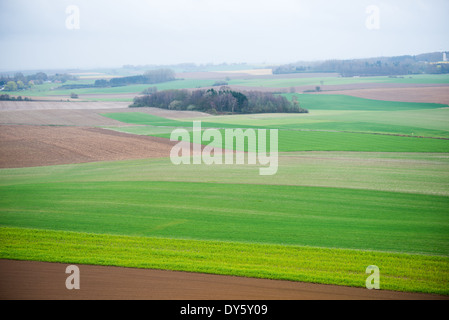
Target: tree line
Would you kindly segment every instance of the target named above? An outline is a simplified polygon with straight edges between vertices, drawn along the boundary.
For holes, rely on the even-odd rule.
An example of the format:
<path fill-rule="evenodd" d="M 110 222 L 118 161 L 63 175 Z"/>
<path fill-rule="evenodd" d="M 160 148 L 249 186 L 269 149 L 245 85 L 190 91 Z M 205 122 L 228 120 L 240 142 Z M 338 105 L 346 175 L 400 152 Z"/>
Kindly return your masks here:
<path fill-rule="evenodd" d="M 153 84 L 166 82 L 175 80 L 175 72 L 170 69 L 158 69 L 156 70 L 151 70 L 146 72 L 142 75 L 130 76 L 125 77 L 113 78 L 109 80 L 102 79 L 100 80 L 96 80 L 94 86 L 97 87 L 114 87 L 130 85 L 139 84 Z"/>
<path fill-rule="evenodd" d="M 158 69 L 149 71 L 148 71 L 141 75 L 113 78 L 109 80 L 102 79 L 100 80 L 96 80 L 94 84 L 65 84 L 68 81 L 75 81 L 79 78 L 69 74 L 60 74 L 48 75 L 42 71 L 35 74 L 25 75 L 22 73 L 17 73 L 12 76 L 6 75 L 2 75 L 0 78 L 0 87 L 4 87 L 4 91 L 18 91 L 32 88 L 35 85 L 40 85 L 46 82 L 61 83 L 63 84 L 57 88 L 61 90 L 93 88 L 97 87 L 115 87 L 136 84 L 153 84 L 176 80 L 174 70 L 168 69 Z"/>
<path fill-rule="evenodd" d="M 0 78 L 0 86 L 4 87 L 4 91 L 14 91 L 23 90 L 31 88 L 35 85 L 40 85 L 45 82 L 49 82 L 64 83 L 71 80 L 74 81 L 79 79 L 72 75 L 66 73 L 62 74 L 47 75 L 47 74 L 43 72 L 39 72 L 34 74 L 25 75 L 19 71 L 12 76 L 8 75 L 2 75 Z"/>
<path fill-rule="evenodd" d="M 96 80 L 93 84 L 75 84 L 63 85 L 57 88 L 59 90 L 72 90 L 77 89 L 98 88 L 117 87 L 130 85 L 143 84 L 153 84 L 167 82 L 176 80 L 174 71 L 170 69 L 159 69 L 155 70 L 148 71 L 141 75 L 130 76 L 113 78 L 109 80 L 103 79 Z"/>
<path fill-rule="evenodd" d="M 32 99 L 28 97 L 24 97 L 18 96 L 19 97 L 10 96 L 7 94 L 1 94 L 0 97 L 0 101 L 32 101 Z"/>
<path fill-rule="evenodd" d="M 168 90 L 152 93 L 154 94 L 135 97 L 134 102 L 130 107 L 154 107 L 163 109 L 197 111 L 205 112 L 213 114 L 256 113 L 307 113 L 308 110 L 301 108 L 297 100 L 291 101 L 282 96 L 264 92 L 254 91 L 249 91 L 244 93 L 231 90 L 227 87 L 223 87 L 218 90 L 213 89 L 203 90 Z"/>
<path fill-rule="evenodd" d="M 273 73 L 276 74 L 325 72 L 328 73 L 338 73 L 344 77 L 359 76 L 391 76 L 415 74 L 440 74 L 449 73 L 449 64 L 445 63 L 440 63 L 443 59 L 443 53 L 430 53 L 414 56 L 382 57 L 376 58 L 344 60 L 329 60 L 321 62 L 311 63 L 304 62 L 288 64 L 273 68 Z"/>

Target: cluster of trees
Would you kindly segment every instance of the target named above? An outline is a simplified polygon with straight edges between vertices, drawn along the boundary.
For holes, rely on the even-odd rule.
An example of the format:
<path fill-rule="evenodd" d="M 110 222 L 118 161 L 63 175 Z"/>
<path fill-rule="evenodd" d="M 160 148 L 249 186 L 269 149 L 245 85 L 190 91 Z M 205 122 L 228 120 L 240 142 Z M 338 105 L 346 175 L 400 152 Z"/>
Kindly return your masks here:
<path fill-rule="evenodd" d="M 31 84 L 41 84 L 45 81 L 48 81 L 49 79 L 48 75 L 42 72 L 41 72 L 34 74 L 25 76 L 24 74 L 19 72 L 20 73 L 17 73 L 12 76 L 6 75 L 8 76 L 2 75 L 0 78 L 0 84 L 1 86 L 5 86 L 8 82 L 13 82 L 20 85 L 21 86 L 27 84 L 25 85 Z"/>
<path fill-rule="evenodd" d="M 29 83 L 26 85 L 20 80 L 16 82 L 11 80 L 12 81 L 8 81 L 4 87 L 4 91 L 14 91 L 23 90 L 29 88 L 33 86 L 33 82 Z"/>
<path fill-rule="evenodd" d="M 14 91 L 23 90 L 31 88 L 35 85 L 40 85 L 46 82 L 53 82 L 64 83 L 70 80 L 77 80 L 77 77 L 69 74 L 60 74 L 48 75 L 44 72 L 40 72 L 33 74 L 25 75 L 19 71 L 12 76 L 6 75 L 8 76 L 2 75 L 0 78 L 0 86 L 3 86 L 5 91 Z"/>
<path fill-rule="evenodd" d="M 292 102 L 282 96 L 277 96 L 270 93 L 253 91 L 243 93 L 241 92 L 233 91 L 226 87 L 223 87 L 218 90 L 213 89 L 188 91 L 189 90 L 168 90 L 154 93 L 150 95 L 140 96 L 135 98 L 133 104 L 129 107 L 153 107 L 174 110 L 183 110 L 208 112 L 213 114 L 240 113 L 307 113 L 308 111 L 300 107 L 297 100 Z"/>
<path fill-rule="evenodd" d="M 152 87 L 150 87 L 142 91 L 141 93 L 145 95 L 150 95 L 156 93 L 158 90 L 158 88 L 154 86 Z"/>
<path fill-rule="evenodd" d="M 32 99 L 27 97 L 21 98 L 23 97 L 19 96 L 17 98 L 13 96 L 9 96 L 8 94 L 3 94 L 1 95 L 0 96 L 0 101 L 32 101 Z"/>
<path fill-rule="evenodd" d="M 392 76 L 397 75 L 420 74 L 424 73 L 429 74 L 434 74 L 449 73 L 449 64 L 439 64 L 438 62 L 442 61 L 442 53 L 430 53 L 416 56 L 385 57 L 365 59 L 341 60 L 332 60 L 316 63 L 302 63 L 283 65 L 272 69 L 274 74 L 300 73 L 311 72 L 321 72 L 338 73 L 345 77 L 356 76 Z"/>
<path fill-rule="evenodd" d="M 227 86 L 228 84 L 228 82 L 223 80 L 219 80 L 215 82 L 212 86 L 216 87 L 217 86 Z"/>
<path fill-rule="evenodd" d="M 171 81 L 175 80 L 175 72 L 170 69 L 159 69 L 155 70 L 151 70 L 146 72 L 142 75 L 131 76 L 115 78 L 110 79 L 109 81 L 104 79 L 96 80 L 94 86 L 97 87 L 113 87 L 130 85 L 137 84 L 153 84 Z"/>

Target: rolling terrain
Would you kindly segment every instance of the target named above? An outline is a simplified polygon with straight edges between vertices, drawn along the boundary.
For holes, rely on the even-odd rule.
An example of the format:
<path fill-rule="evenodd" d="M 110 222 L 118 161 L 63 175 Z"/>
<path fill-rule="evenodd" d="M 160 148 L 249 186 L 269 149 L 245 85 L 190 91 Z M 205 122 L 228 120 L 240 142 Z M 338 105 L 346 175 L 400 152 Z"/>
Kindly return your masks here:
<path fill-rule="evenodd" d="M 125 277 L 145 269 L 192 273 L 178 276 L 186 280 L 195 274 L 206 276 L 208 286 L 220 288 L 220 279 L 208 275 L 236 276 L 242 280 L 226 290 L 233 292 L 247 281 L 274 281 L 262 284 L 280 291 L 267 291 L 266 298 L 322 298 L 339 296 L 366 299 L 446 298 L 449 294 L 449 118 L 446 94 L 447 76 L 417 76 L 412 78 L 394 79 L 385 77 L 344 79 L 333 77 L 324 79 L 324 92 L 310 94 L 288 93 L 289 87 L 304 88 L 321 84 L 319 78 L 272 77 L 265 75 L 252 75 L 251 79 L 232 79 L 228 85 L 250 88 L 266 87 L 291 99 L 294 95 L 310 113 L 301 115 L 268 114 L 211 116 L 206 114 L 148 108 L 126 109 L 122 102 L 58 102 L 1 102 L 0 125 L 0 257 L 6 271 L 8 261 L 52 262 L 50 269 L 60 264 L 134 268 L 130 269 L 95 269 L 97 273 L 119 272 Z M 173 165 L 168 157 L 175 142 L 169 140 L 173 128 L 191 128 L 194 121 L 202 121 L 203 128 L 234 129 L 279 129 L 279 171 L 273 176 L 258 175 L 259 165 Z M 376 292 L 365 289 L 366 269 L 371 264 L 380 268 L 381 290 Z M 185 80 L 160 86 L 170 88 L 210 86 L 214 79 Z M 131 93 L 141 89 L 130 86 L 112 91 L 79 91 L 81 98 L 83 94 L 101 95 Z M 412 100 L 403 95 L 406 86 L 420 86 Z M 186 296 L 185 286 L 180 291 L 146 297 Z M 301 283 L 327 285 L 318 289 L 300 288 Z M 332 92 L 338 86 L 353 86 L 351 90 Z M 429 93 L 430 87 L 435 87 L 440 97 Z M 360 86 L 377 87 L 360 92 Z M 395 99 L 385 99 L 397 89 Z M 262 298 L 252 292 L 248 297 Z"/>

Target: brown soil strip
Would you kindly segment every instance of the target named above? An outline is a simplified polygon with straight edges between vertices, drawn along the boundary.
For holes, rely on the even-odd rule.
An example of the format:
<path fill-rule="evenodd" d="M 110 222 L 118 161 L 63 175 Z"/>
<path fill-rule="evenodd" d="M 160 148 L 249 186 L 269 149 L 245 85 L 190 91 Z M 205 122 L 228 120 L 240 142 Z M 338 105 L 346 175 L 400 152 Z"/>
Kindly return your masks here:
<path fill-rule="evenodd" d="M 171 149 L 175 143 L 167 139 L 152 137 L 132 135 L 99 128 L 71 127 L 20 126 L 12 125 L 10 126 L 0 126 L 0 168 L 12 168 L 42 166 L 103 161 L 126 160 L 165 157 L 169 157 Z"/>
<path fill-rule="evenodd" d="M 68 290 L 65 285 L 66 280 L 69 275 L 65 273 L 67 264 L 39 262 L 4 260 L 0 260 L 0 300 L 447 300 L 449 297 L 425 294 L 405 293 L 338 286 L 313 284 L 285 281 L 269 280 L 168 271 L 98 266 L 78 265 L 80 272 L 80 290 Z"/>
<path fill-rule="evenodd" d="M 253 87 L 232 85 L 228 86 L 234 90 L 247 91 L 260 91 L 276 93 L 289 93 L 293 88 L 296 93 L 301 93 L 306 91 L 315 90 L 318 85 L 321 89 L 321 93 L 335 94 L 336 91 L 345 91 L 347 95 L 352 90 L 378 89 L 382 89 L 421 88 L 425 88 L 440 87 L 449 89 L 449 84 L 412 84 L 390 83 L 361 83 L 341 85 L 321 85 L 317 83 L 316 85 L 312 85 L 289 87 L 280 88 L 268 87 Z"/>
<path fill-rule="evenodd" d="M 128 124 L 101 116 L 101 114 L 119 112 L 137 112 L 150 114 L 171 119 L 197 118 L 209 116 L 209 114 L 191 111 L 179 111 L 154 108 L 128 108 L 129 103 L 111 103 L 105 102 L 91 103 L 85 102 L 81 103 L 61 102 L 22 102 L 18 103 L 9 101 L 4 101 L 0 103 L 0 124 L 51 125 L 90 126 L 128 126 Z"/>
<path fill-rule="evenodd" d="M 400 88 L 386 88 L 370 89 L 327 91 L 318 94 L 337 94 L 346 95 L 368 99 L 379 100 L 408 102 L 431 103 L 436 103 L 449 105 L 449 87 L 440 87 L 437 86 L 433 87 Z"/>
<path fill-rule="evenodd" d="M 445 87 L 449 89 L 449 84 L 417 84 L 409 83 L 411 84 L 397 83 L 359 83 L 340 85 L 326 85 L 324 82 L 324 85 L 309 86 L 299 87 L 295 87 L 301 89 L 307 88 L 314 90 L 316 86 L 320 86 L 322 91 L 328 91 L 351 90 L 374 89 L 389 89 L 412 88 L 426 88 L 441 87 Z"/>
<path fill-rule="evenodd" d="M 132 125 L 101 116 L 101 113 L 116 112 L 129 109 L 105 109 L 103 110 L 28 110 L 6 111 L 0 111 L 0 124 L 38 125 L 76 126 L 111 126 L 109 127 L 118 126 L 130 126 Z"/>
<path fill-rule="evenodd" d="M 0 111 L 27 110 L 72 110 L 95 109 L 114 109 L 127 108 L 130 103 L 126 102 L 79 102 L 43 101 L 0 101 Z"/>

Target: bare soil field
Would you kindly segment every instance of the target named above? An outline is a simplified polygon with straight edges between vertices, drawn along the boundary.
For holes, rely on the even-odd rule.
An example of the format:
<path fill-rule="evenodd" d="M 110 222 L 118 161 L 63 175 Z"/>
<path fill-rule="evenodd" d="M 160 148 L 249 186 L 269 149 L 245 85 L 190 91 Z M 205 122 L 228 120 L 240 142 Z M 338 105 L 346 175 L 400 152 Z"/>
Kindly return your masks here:
<path fill-rule="evenodd" d="M 0 124 L 41 125 L 80 126 L 127 126 L 127 124 L 101 116 L 102 113 L 123 112 L 140 112 L 167 118 L 172 119 L 196 118 L 210 116 L 209 114 L 191 111 L 184 111 L 166 110 L 154 108 L 128 108 L 129 103 L 125 102 L 80 102 L 38 101 L 28 102 L 0 101 Z"/>
<path fill-rule="evenodd" d="M 83 110 L 85 109 L 77 110 L 52 110 L 29 110 L 7 111 L 0 111 L 0 125 L 11 125 L 15 124 L 20 125 L 45 125 L 68 126 L 128 126 L 127 124 L 100 115 L 100 113 L 117 112 L 129 109 L 115 109 L 93 110 Z"/>
<path fill-rule="evenodd" d="M 12 168 L 42 166 L 91 162 L 139 159 L 163 157 L 169 157 L 171 149 L 175 143 L 167 139 L 152 137 L 131 135 L 99 128 L 71 127 L 5 125 L 0 127 L 0 168 Z"/>
<path fill-rule="evenodd" d="M 327 85 L 325 84 L 320 86 L 321 92 L 315 94 L 337 94 L 336 92 L 340 91 L 344 91 L 349 96 L 351 91 L 360 90 L 373 90 L 375 89 L 380 91 L 385 90 L 392 90 L 407 89 L 412 90 L 417 89 L 438 87 L 445 88 L 449 91 L 449 84 L 412 84 L 390 83 L 357 83 L 359 84 L 336 85 Z M 296 92 L 303 92 L 307 90 L 315 90 L 315 86 L 303 86 L 301 87 L 295 87 Z M 284 92 L 286 89 L 284 87 Z"/>
<path fill-rule="evenodd" d="M 108 103 L 124 103 L 128 105 L 132 103 L 134 97 L 140 94 L 138 91 L 134 93 L 125 93 L 103 94 L 99 93 L 87 94 L 79 94 L 79 97 L 76 99 L 69 99 L 67 95 L 57 95 L 47 96 L 42 98 L 36 97 L 32 97 L 33 101 L 46 100 L 51 100 L 63 102 L 68 102 L 66 101 L 75 102 L 80 102 L 99 103 L 108 102 L 101 99 L 110 99 L 108 100 L 116 99 L 120 99 L 123 101 L 111 101 Z"/>
<path fill-rule="evenodd" d="M 68 264 L 24 261 L 0 260 L 0 300 L 447 300 L 449 297 L 434 295 L 406 293 L 360 288 L 313 284 L 285 281 L 269 280 L 168 271 L 99 266 L 79 265 L 80 273 L 80 290 L 68 290 L 65 285 L 66 280 L 69 275 L 65 273 Z"/>
<path fill-rule="evenodd" d="M 130 102 L 79 102 L 51 100 L 39 100 L 37 101 L 0 101 L 0 119 L 4 117 L 7 114 L 4 112 L 23 111 L 42 111 L 55 110 L 59 111 L 66 110 L 73 112 L 80 110 L 92 111 L 97 113 L 120 112 L 142 112 L 173 119 L 198 117 L 203 116 L 211 116 L 208 114 L 192 111 L 180 111 L 146 107 L 144 108 L 129 108 Z"/>
<path fill-rule="evenodd" d="M 404 84 L 396 83 L 398 84 L 390 83 L 360 83 L 356 84 L 336 85 L 319 85 L 321 89 L 321 92 L 315 94 L 338 94 L 335 92 L 344 91 L 349 96 L 351 91 L 360 90 L 369 90 L 376 89 L 380 91 L 383 90 L 390 90 L 407 89 L 412 90 L 416 88 L 422 89 L 426 87 L 430 89 L 436 87 L 449 90 L 449 84 Z M 237 91 L 259 91 L 277 93 L 291 93 L 293 88 L 295 93 L 301 93 L 307 91 L 314 91 L 318 85 L 295 86 L 289 87 L 280 87 L 278 88 L 272 87 L 252 86 L 252 87 L 237 85 L 229 85 L 230 88 Z"/>
<path fill-rule="evenodd" d="M 106 109 L 114 109 L 127 108 L 130 104 L 127 102 L 91 102 L 59 101 L 55 100 L 50 101 L 42 100 L 38 100 L 34 101 L 0 101 L 0 111 L 6 111 L 29 110 L 73 110 Z"/>
<path fill-rule="evenodd" d="M 382 88 L 360 89 L 321 92 L 315 94 L 337 94 L 346 95 L 368 99 L 392 101 L 411 102 L 430 103 L 449 104 L 449 87 L 445 86 L 442 87 L 436 86 L 434 87 L 418 87 L 396 88 Z"/>

